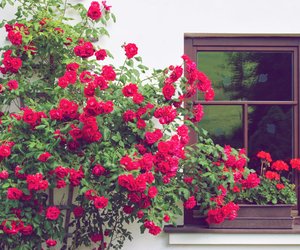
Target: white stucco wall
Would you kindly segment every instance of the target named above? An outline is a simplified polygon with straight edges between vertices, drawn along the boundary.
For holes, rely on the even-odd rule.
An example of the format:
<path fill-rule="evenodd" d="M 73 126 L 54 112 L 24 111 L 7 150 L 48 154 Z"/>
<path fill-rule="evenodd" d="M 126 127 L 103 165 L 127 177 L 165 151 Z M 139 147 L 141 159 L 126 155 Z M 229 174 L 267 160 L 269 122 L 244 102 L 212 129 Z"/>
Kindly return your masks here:
<path fill-rule="evenodd" d="M 180 57 L 183 53 L 183 41 L 184 33 L 190 32 L 195 33 L 300 33 L 300 0 L 254 0 L 248 1 L 242 0 L 126 0 L 107 0 L 108 4 L 113 6 L 112 10 L 117 15 L 117 23 L 108 28 L 112 38 L 103 40 L 103 47 L 110 49 L 119 65 L 123 59 L 123 50 L 119 47 L 125 42 L 134 42 L 138 45 L 140 54 L 143 58 L 145 64 L 151 67 L 163 67 L 173 64 L 181 63 Z M 292 239 L 288 236 L 282 237 L 280 241 L 287 246 L 278 245 L 278 241 L 272 246 L 266 246 L 268 242 L 272 243 L 271 237 L 267 243 L 263 241 L 264 236 L 260 236 L 252 240 L 251 245 L 244 245 L 249 243 L 250 235 L 236 235 L 238 245 L 217 245 L 226 240 L 227 235 L 218 235 L 215 242 L 210 241 L 214 244 L 204 245 L 168 245 L 168 235 L 164 233 L 155 237 L 148 234 L 140 235 L 138 226 L 134 225 L 132 227 L 134 242 L 127 242 L 124 248 L 126 250 L 134 249 L 143 250 L 192 250 L 196 249 L 211 250 L 257 250 L 261 249 L 268 250 L 277 250 L 281 249 L 290 250 L 299 249 L 300 235 Z M 12 11 L 0 11 L 0 18 L 10 19 Z M 0 32 L 0 45 L 5 42 L 5 33 L 3 28 Z M 73 0 L 79 2 L 83 2 L 88 6 L 91 1 Z M 194 239 L 204 236 L 194 234 Z"/>

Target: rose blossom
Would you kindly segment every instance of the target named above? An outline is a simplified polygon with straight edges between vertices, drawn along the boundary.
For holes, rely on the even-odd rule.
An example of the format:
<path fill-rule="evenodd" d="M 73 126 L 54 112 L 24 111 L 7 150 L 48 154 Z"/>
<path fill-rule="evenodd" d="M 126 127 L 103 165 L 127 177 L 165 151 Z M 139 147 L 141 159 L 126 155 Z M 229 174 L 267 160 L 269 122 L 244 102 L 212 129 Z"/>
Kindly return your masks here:
<path fill-rule="evenodd" d="M 9 87 L 9 90 L 14 90 L 18 89 L 19 86 L 18 81 L 14 80 L 11 80 L 7 82 L 7 86 Z"/>
<path fill-rule="evenodd" d="M 50 220 L 57 220 L 60 214 L 60 210 L 55 206 L 50 206 L 52 207 L 48 207 L 46 211 L 46 218 Z"/>
<path fill-rule="evenodd" d="M 101 197 L 97 196 L 94 200 L 94 205 L 97 209 L 101 209 L 106 207 L 108 204 L 108 199 L 103 196 Z"/>
<path fill-rule="evenodd" d="M 46 153 L 42 153 L 39 157 L 38 160 L 42 162 L 46 162 L 52 155 L 48 152 L 44 152 Z"/>
<path fill-rule="evenodd" d="M 14 187 L 10 187 L 12 188 L 8 188 L 7 193 L 7 199 L 12 200 L 19 200 L 21 198 L 23 194 L 22 190 L 19 189 Z"/>
<path fill-rule="evenodd" d="M 101 49 L 97 51 L 96 50 L 95 55 L 97 60 L 103 60 L 107 57 L 107 53 L 105 49 Z"/>
<path fill-rule="evenodd" d="M 48 239 L 47 238 L 46 243 L 48 247 L 56 246 L 57 242 L 57 241 L 52 239 Z"/>
<path fill-rule="evenodd" d="M 136 44 L 132 43 L 128 43 L 128 44 L 124 46 L 125 52 L 126 55 L 128 59 L 130 59 L 135 56 L 138 52 L 138 48 L 137 48 Z"/>
<path fill-rule="evenodd" d="M 194 196 L 190 196 L 192 197 L 189 197 L 187 201 L 184 203 L 184 207 L 188 209 L 191 209 L 195 207 L 196 205 L 196 201 Z"/>
<path fill-rule="evenodd" d="M 97 20 L 100 19 L 102 14 L 100 8 L 100 4 L 98 2 L 94 1 L 92 1 L 90 6 L 88 10 L 87 15 L 89 17 L 93 20 Z"/>
<path fill-rule="evenodd" d="M 75 218 L 79 218 L 83 215 L 84 211 L 84 209 L 80 206 L 76 206 L 78 207 L 74 207 L 73 211 Z"/>

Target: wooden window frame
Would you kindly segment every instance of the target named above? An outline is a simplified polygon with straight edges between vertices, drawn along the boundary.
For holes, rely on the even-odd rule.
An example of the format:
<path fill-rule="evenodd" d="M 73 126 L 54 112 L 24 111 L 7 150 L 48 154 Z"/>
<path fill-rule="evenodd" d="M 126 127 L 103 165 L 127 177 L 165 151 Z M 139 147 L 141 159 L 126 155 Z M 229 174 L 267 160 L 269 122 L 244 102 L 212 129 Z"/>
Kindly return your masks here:
<path fill-rule="evenodd" d="M 299 69 L 300 61 L 300 34 L 288 34 L 284 35 L 278 34 L 200 34 L 188 33 L 184 35 L 184 53 L 190 57 L 193 61 L 197 62 L 197 52 L 202 51 L 237 51 L 288 52 L 292 52 L 293 56 L 292 74 L 293 84 L 292 88 L 293 92 L 292 100 L 288 101 L 250 101 L 246 100 L 220 101 L 214 101 L 206 102 L 198 99 L 196 94 L 191 101 L 202 104 L 209 105 L 238 105 L 243 107 L 243 120 L 242 124 L 244 133 L 244 147 L 248 150 L 248 105 L 290 105 L 293 109 L 293 157 L 300 157 L 299 146 L 299 126 L 300 122 L 299 107 L 299 101 L 300 91 L 299 82 L 300 73 Z M 295 180 L 298 202 L 296 209 L 300 215 L 300 174 L 297 174 Z M 186 210 L 184 214 L 184 224 L 194 224 L 194 219 L 191 212 Z M 192 130 L 190 136 L 191 140 L 190 143 L 196 143 L 196 137 Z"/>

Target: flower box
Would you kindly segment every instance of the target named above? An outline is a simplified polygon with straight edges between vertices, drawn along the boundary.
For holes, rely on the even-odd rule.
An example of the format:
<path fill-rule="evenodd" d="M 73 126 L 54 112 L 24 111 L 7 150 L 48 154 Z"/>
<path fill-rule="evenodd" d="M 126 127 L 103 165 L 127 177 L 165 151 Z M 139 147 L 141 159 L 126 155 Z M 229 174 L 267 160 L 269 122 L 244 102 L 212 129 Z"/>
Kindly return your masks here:
<path fill-rule="evenodd" d="M 291 216 L 291 210 L 293 205 L 288 204 L 266 205 L 241 204 L 239 212 L 238 210 L 238 215 L 236 219 L 231 221 L 227 219 L 222 223 L 218 224 L 210 224 L 209 227 L 210 228 L 218 229 L 216 228 L 225 229 L 291 229 L 293 226 L 293 219 Z"/>

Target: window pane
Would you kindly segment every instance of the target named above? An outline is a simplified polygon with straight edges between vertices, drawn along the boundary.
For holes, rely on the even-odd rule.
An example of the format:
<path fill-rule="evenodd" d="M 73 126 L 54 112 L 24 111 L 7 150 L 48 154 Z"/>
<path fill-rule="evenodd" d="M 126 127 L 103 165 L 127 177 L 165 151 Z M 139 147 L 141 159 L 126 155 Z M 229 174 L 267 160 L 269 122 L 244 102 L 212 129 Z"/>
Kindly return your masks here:
<path fill-rule="evenodd" d="M 216 95 L 215 100 L 256 100 L 283 101 L 292 100 L 292 52 L 242 52 L 202 51 L 197 54 L 198 59 L 197 59 L 199 69 L 208 75 L 212 82 Z"/>
<path fill-rule="evenodd" d="M 202 128 L 208 131 L 214 142 L 219 144 L 223 147 L 226 143 L 234 147 L 243 148 L 243 139 L 242 116 L 242 106 L 231 105 L 225 106 L 210 105 L 206 105 L 204 108 L 204 116 L 199 125 Z"/>
<path fill-rule="evenodd" d="M 255 156 L 257 152 L 261 150 L 266 151 L 271 153 L 273 160 L 289 160 L 293 155 L 293 135 L 292 108 L 291 106 L 275 105 L 273 106 L 258 105 L 254 106 L 250 106 L 248 112 L 249 110 L 249 152 L 250 162 L 252 166 L 255 164 L 259 164 Z"/>

